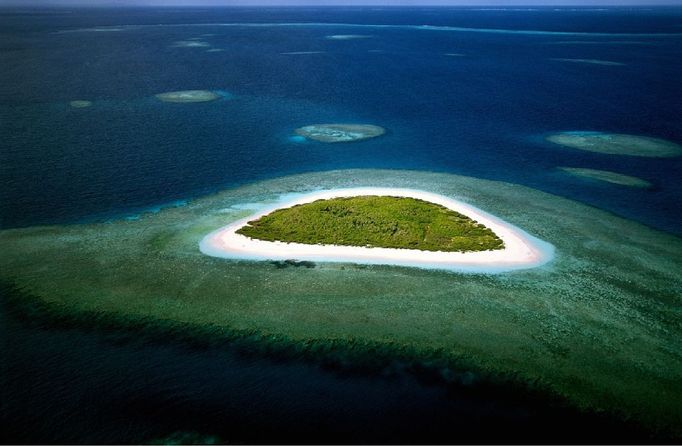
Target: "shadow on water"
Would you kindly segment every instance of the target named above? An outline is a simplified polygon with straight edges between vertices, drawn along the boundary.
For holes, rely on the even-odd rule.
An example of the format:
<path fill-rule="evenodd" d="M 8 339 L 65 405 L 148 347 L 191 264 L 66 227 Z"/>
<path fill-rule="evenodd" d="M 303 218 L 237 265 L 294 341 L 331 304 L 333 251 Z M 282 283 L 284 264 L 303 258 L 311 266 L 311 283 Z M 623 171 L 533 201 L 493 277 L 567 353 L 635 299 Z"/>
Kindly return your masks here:
<path fill-rule="evenodd" d="M 426 368 L 392 368 L 391 373 L 365 373 L 281 358 L 274 359 L 233 349 L 229 344 L 201 346 L 107 330 L 71 328 L 39 318 L 29 318 L 6 303 L 9 290 L 3 289 L 0 323 L 2 346 L 2 395 L 0 439 L 3 443 L 222 443 L 379 443 L 602 442 L 636 442 L 665 441 L 624 422 L 603 415 L 583 414 L 546 399 L 479 382 L 472 373 L 448 383 Z"/>

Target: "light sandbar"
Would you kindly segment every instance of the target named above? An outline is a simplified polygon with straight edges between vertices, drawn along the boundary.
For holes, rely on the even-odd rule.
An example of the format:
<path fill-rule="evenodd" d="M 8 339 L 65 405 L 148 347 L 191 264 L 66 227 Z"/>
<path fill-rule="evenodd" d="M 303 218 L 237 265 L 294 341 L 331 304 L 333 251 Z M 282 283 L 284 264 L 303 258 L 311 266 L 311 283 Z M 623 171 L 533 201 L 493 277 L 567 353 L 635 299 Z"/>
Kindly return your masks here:
<path fill-rule="evenodd" d="M 200 251 L 211 256 L 232 259 L 261 260 L 286 260 L 291 259 L 321 262 L 342 262 L 368 264 L 394 265 L 477 273 L 495 273 L 540 266 L 553 259 L 553 246 L 496 217 L 470 205 L 439 194 L 412 189 L 364 187 L 321 191 L 304 194 L 294 198 L 288 197 L 269 207 L 208 234 L 200 243 Z M 259 240 L 247 237 L 236 232 L 250 221 L 258 219 L 276 210 L 313 202 L 317 200 L 370 195 L 414 198 L 441 205 L 466 216 L 492 230 L 504 243 L 504 249 L 472 252 L 457 252 L 427 251 L 408 249 L 306 244 Z"/>

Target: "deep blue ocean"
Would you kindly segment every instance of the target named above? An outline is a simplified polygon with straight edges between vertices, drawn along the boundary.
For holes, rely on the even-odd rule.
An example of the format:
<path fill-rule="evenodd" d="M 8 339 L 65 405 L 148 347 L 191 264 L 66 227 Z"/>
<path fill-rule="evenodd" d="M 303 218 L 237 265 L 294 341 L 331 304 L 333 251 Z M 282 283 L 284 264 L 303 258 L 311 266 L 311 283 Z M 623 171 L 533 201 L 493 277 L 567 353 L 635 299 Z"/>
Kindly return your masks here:
<path fill-rule="evenodd" d="M 587 203 L 670 232 L 682 234 L 682 160 L 612 156 L 562 148 L 544 141 L 545 136 L 558 131 L 589 130 L 651 136 L 682 143 L 682 9 L 491 9 L 401 8 L 241 9 L 176 9 L 4 11 L 0 17 L 0 184 L 1 224 L 3 228 L 108 217 L 199 196 L 218 189 L 292 173 L 354 167 L 414 169 L 449 172 L 518 183 Z M 388 136 L 342 147 L 292 141 L 293 128 L 320 122 L 368 122 L 388 128 Z M 655 184 L 649 191 L 574 178 L 555 170 L 557 166 L 591 167 L 638 176 Z M 155 93 L 193 89 L 223 90 L 233 96 L 219 103 L 167 104 L 153 99 Z M 602 59 L 626 64 L 613 66 L 559 62 L 553 58 Z M 325 35 L 360 34 L 372 37 L 354 40 L 328 40 Z M 94 101 L 89 109 L 72 109 L 68 103 L 79 98 Z M 193 38 L 208 46 L 186 48 L 173 45 Z M 312 54 L 281 54 L 290 52 L 321 52 Z"/>
<path fill-rule="evenodd" d="M 547 134 L 575 130 L 611 132 L 658 137 L 682 144 L 682 8 L 478 8 L 367 8 L 95 9 L 0 10 L 0 228 L 110 219 L 197 197 L 213 191 L 288 174 L 346 168 L 385 168 L 439 171 L 517 183 L 577 200 L 668 232 L 682 234 L 682 158 L 663 159 L 605 155 L 559 147 L 544 141 Z M 219 349 L 196 352 L 180 346 L 122 342 L 95 334 L 24 326 L 2 311 L 1 318 L 4 430 L 9 440 L 47 442 L 142 442 L 179 429 L 236 441 L 333 441 L 436 441 L 449 425 L 448 443 L 487 430 L 480 420 L 493 420 L 505 429 L 530 429 L 539 420 L 566 430 L 562 412 L 545 414 L 531 403 L 501 410 L 484 398 L 457 403 L 447 391 L 412 378 L 391 380 L 342 376 L 315 367 L 233 356 Z M 386 136 L 354 144 L 328 145 L 293 138 L 295 127 L 322 122 L 365 122 L 386 127 Z M 586 167 L 633 175 L 653 182 L 653 189 L 641 190 L 572 177 L 555 169 L 559 166 Z M 172 105 L 155 100 L 155 93 L 192 89 L 215 90 L 225 95 L 217 102 Z M 554 58 L 595 59 L 621 62 L 618 66 L 559 62 Z M 343 41 L 325 38 L 339 33 L 371 36 Z M 580 438 L 577 432 L 559 431 L 554 441 Z M 71 108 L 72 100 L 92 100 L 89 108 Z M 185 41 L 201 42 L 200 46 L 182 47 Z M 613 432 L 599 424 L 605 439 Z"/>

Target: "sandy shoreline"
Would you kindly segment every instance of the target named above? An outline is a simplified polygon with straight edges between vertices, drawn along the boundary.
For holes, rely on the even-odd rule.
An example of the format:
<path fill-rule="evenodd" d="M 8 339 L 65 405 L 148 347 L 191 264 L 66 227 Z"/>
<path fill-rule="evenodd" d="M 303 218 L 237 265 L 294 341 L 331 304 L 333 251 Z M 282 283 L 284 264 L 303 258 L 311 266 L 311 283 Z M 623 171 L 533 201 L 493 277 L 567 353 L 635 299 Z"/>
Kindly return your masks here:
<path fill-rule="evenodd" d="M 233 259 L 264 260 L 282 260 L 291 259 L 324 262 L 342 262 L 368 264 L 396 265 L 467 272 L 500 272 L 535 267 L 546 263 L 553 258 L 553 246 L 496 217 L 468 204 L 437 194 L 413 189 L 364 187 L 321 191 L 302 194 L 295 198 L 287 197 L 276 204 L 230 224 L 207 235 L 200 243 L 200 251 L 210 256 Z M 505 249 L 474 252 L 441 252 L 388 248 L 373 248 L 332 245 L 315 245 L 255 240 L 235 232 L 249 221 L 257 219 L 277 209 L 319 200 L 359 195 L 375 195 L 408 197 L 420 199 L 441 205 L 467 216 L 491 229 L 505 244 Z"/>

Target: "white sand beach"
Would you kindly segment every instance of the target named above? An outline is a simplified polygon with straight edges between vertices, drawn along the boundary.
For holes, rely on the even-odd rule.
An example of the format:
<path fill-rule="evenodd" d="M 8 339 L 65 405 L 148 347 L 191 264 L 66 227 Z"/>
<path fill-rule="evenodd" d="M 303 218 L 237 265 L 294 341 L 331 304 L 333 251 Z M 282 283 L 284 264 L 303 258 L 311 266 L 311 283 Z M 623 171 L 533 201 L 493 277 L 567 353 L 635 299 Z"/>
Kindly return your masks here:
<path fill-rule="evenodd" d="M 200 249 L 205 255 L 233 259 L 264 260 L 282 260 L 291 259 L 321 262 L 344 262 L 366 264 L 396 265 L 467 272 L 477 272 L 494 273 L 540 266 L 552 259 L 554 250 L 553 246 L 528 234 L 522 230 L 475 207 L 442 195 L 413 189 L 363 187 L 320 191 L 304 194 L 294 198 L 288 197 L 276 204 L 208 234 L 200 243 Z M 504 243 L 504 249 L 474 252 L 447 252 L 389 248 L 374 248 L 333 245 L 317 245 L 256 240 L 235 232 L 249 221 L 257 219 L 278 209 L 314 202 L 318 200 L 363 195 L 372 195 L 416 198 L 441 205 L 467 216 L 491 229 Z"/>

